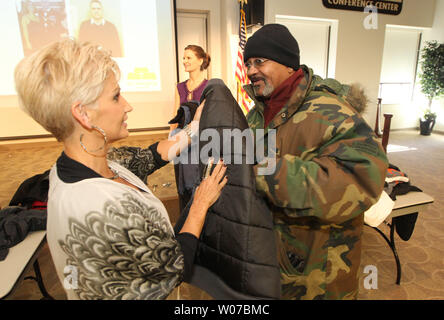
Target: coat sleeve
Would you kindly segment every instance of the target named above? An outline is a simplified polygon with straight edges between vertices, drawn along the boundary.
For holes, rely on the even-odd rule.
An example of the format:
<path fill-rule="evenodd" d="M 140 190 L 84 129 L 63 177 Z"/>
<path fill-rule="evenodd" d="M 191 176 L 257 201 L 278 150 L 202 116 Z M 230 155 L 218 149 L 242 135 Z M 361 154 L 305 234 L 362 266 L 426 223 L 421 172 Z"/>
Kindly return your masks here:
<path fill-rule="evenodd" d="M 293 121 L 295 128 L 292 137 L 304 143 L 310 140 L 310 145 L 301 147 L 302 152 L 298 152 L 283 154 L 276 158 L 276 164 L 274 172 L 268 175 L 257 175 L 256 180 L 258 191 L 264 194 L 272 205 L 281 209 L 284 214 L 290 217 L 316 217 L 329 224 L 333 223 L 340 224 L 361 214 L 377 201 L 383 189 L 388 162 L 382 146 L 364 120 L 357 115 L 345 115 L 336 111 L 326 116 L 318 112 L 307 113 L 301 122 Z M 266 162 L 254 168 L 266 167 L 270 165 Z"/>
<path fill-rule="evenodd" d="M 147 148 L 124 146 L 117 148 L 111 148 L 107 155 L 108 160 L 111 160 L 116 162 L 129 170 L 146 183 L 147 177 L 155 171 L 169 163 L 169 162 L 163 160 L 157 150 L 158 141 Z"/>

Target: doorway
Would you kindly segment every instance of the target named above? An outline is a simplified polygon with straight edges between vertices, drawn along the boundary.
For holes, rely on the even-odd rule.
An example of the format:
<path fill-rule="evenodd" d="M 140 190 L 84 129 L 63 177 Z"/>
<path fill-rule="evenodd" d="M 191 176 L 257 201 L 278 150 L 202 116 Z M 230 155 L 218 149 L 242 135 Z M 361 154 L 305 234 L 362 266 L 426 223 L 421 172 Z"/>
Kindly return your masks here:
<path fill-rule="evenodd" d="M 201 46 L 209 54 L 208 28 L 209 22 L 209 11 L 194 11 L 177 9 L 177 41 L 178 45 L 177 52 L 178 56 L 179 82 L 187 80 L 189 76 L 184 70 L 182 63 L 183 51 L 186 46 L 192 44 Z M 206 71 L 206 78 L 209 79 L 211 72 L 211 65 Z"/>
<path fill-rule="evenodd" d="M 324 78 L 334 78 L 335 74 L 337 33 L 338 24 L 337 20 L 318 19 L 302 17 L 283 16 L 279 15 L 276 18 L 276 22 L 287 26 L 292 35 L 296 38 L 300 48 L 300 63 L 308 66 L 313 69 L 314 73 Z"/>

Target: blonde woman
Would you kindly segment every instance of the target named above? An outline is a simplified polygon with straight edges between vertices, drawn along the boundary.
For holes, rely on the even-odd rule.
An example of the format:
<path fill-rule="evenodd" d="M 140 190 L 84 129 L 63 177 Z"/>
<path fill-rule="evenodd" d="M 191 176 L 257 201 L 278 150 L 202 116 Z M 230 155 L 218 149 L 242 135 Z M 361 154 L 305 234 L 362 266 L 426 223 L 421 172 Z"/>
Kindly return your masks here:
<path fill-rule="evenodd" d="M 118 82 L 120 73 L 117 65 L 111 58 L 109 53 L 96 45 L 66 40 L 51 44 L 21 61 L 15 69 L 15 81 L 21 107 L 36 121 L 63 143 L 63 152 L 51 169 L 48 200 L 47 240 L 59 279 L 63 283 L 69 299 L 164 299 L 183 280 L 190 276 L 195 250 L 208 208 L 217 200 L 227 180 L 223 163 L 218 163 L 210 177 L 206 178 L 196 190 L 189 217 L 180 232 L 175 236 L 165 208 L 141 179 L 164 165 L 189 144 L 191 132 L 189 128 L 180 131 L 173 139 L 160 141 L 145 149 L 135 148 L 112 149 L 109 153 L 128 168 L 107 159 L 109 144 L 128 136 L 127 122 L 128 114 L 133 109 L 121 94 Z M 65 273 L 70 273 L 72 281 L 66 284 Z M 193 120 L 199 122 L 202 105 Z"/>

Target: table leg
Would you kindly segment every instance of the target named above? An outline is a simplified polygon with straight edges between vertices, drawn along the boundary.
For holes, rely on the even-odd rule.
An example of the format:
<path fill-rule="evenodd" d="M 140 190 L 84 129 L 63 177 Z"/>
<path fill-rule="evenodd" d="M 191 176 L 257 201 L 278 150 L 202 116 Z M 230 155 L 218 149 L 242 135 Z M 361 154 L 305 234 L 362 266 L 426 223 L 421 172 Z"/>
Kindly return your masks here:
<path fill-rule="evenodd" d="M 401 266 L 399 257 L 396 249 L 394 237 L 395 225 L 394 227 L 393 221 L 392 223 L 387 225 L 390 227 L 390 239 L 379 229 L 376 227 L 371 227 L 375 230 L 383 237 L 391 249 L 393 253 L 396 263 L 397 269 L 397 273 L 396 284 L 400 286 L 401 274 Z M 368 226 L 370 225 L 364 224 Z"/>
<path fill-rule="evenodd" d="M 393 221 L 390 224 L 390 238 L 391 248 L 394 255 L 397 267 L 397 277 L 396 284 L 400 285 L 401 275 L 401 266 L 399 257 L 396 249 L 394 236 L 395 228 Z"/>
<path fill-rule="evenodd" d="M 44 285 L 42 276 L 41 275 L 39 264 L 37 259 L 36 259 L 33 265 L 35 274 L 35 277 L 30 276 L 25 278 L 26 279 L 32 279 L 36 281 L 41 292 L 43 296 L 44 297 L 40 300 L 53 300 L 55 299 L 51 296 L 49 294 L 46 289 Z"/>

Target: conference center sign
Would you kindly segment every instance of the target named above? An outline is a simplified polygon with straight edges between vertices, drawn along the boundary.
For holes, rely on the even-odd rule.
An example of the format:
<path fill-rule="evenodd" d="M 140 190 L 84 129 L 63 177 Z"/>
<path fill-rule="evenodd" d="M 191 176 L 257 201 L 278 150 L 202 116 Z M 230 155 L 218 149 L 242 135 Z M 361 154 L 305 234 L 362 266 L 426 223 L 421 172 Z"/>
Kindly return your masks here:
<path fill-rule="evenodd" d="M 401 13 L 403 0 L 322 0 L 325 7 L 333 9 L 350 10 L 363 12 L 367 8 L 376 8 L 378 13 L 397 15 Z"/>

